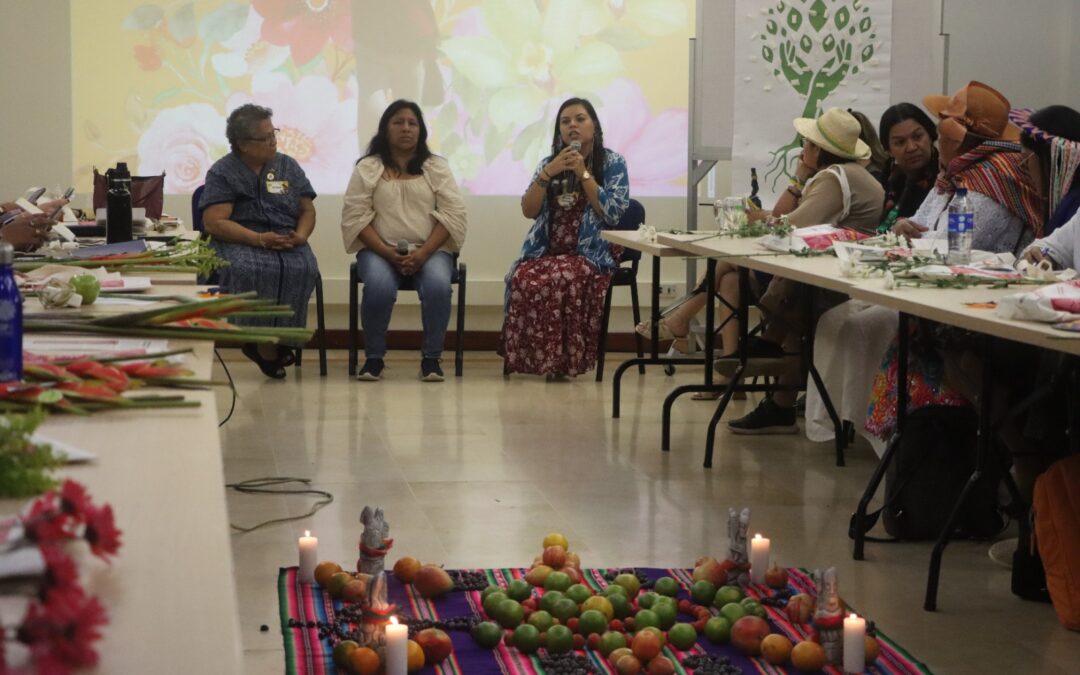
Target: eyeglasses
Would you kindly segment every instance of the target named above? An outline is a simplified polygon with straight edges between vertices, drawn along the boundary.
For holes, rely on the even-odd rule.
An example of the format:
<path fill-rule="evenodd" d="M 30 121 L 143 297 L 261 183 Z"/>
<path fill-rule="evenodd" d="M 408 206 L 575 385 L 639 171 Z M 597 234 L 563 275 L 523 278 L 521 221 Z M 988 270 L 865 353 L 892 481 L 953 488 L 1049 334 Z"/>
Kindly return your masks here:
<path fill-rule="evenodd" d="M 274 128 L 271 134 L 267 136 L 257 138 L 255 137 L 250 137 L 244 140 L 251 142 L 268 143 L 276 141 L 277 134 L 280 132 L 280 128 Z"/>

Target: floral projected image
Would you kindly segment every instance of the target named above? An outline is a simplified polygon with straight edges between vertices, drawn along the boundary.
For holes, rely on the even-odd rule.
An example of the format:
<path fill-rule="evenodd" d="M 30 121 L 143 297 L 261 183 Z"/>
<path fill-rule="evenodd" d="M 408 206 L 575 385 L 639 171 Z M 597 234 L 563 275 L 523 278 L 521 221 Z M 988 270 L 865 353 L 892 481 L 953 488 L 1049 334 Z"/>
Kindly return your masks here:
<path fill-rule="evenodd" d="M 584 96 L 594 102 L 604 129 L 604 144 L 627 157 L 635 197 L 685 194 L 687 127 L 686 39 L 693 34 L 693 0 L 253 0 L 249 2 L 112 0 L 106 3 L 72 2 L 74 107 L 73 117 L 75 181 L 88 190 L 93 166 L 103 169 L 124 160 L 141 175 L 166 173 L 166 192 L 185 194 L 202 183 L 208 166 L 229 151 L 224 133 L 226 116 L 239 104 L 253 102 L 273 108 L 279 150 L 299 160 L 319 193 L 341 193 L 385 106 L 397 97 L 417 100 L 425 112 L 432 150 L 447 157 L 466 192 L 479 195 L 519 195 L 538 161 L 550 151 L 557 104 L 569 96 Z"/>

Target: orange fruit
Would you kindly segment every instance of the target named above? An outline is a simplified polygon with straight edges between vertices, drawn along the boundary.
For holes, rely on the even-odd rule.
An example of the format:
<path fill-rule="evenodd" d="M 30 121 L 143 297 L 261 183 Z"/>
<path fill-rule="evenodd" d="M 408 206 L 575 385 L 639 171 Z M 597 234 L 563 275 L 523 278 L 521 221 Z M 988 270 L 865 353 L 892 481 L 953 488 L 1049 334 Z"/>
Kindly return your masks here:
<path fill-rule="evenodd" d="M 801 671 L 810 672 L 820 670 L 825 666 L 827 659 L 824 649 L 817 643 L 810 641 L 804 641 L 795 645 L 791 652 L 791 661 L 793 666 Z"/>
<path fill-rule="evenodd" d="M 367 647 L 360 647 L 350 652 L 348 656 L 350 669 L 354 672 L 360 675 L 375 675 L 378 673 L 381 663 L 379 655 L 373 650 Z"/>
<path fill-rule="evenodd" d="M 560 533 L 550 533 L 544 537 L 542 546 L 545 548 L 556 545 L 561 546 L 565 549 L 569 549 L 567 537 Z"/>
<path fill-rule="evenodd" d="M 331 561 L 323 561 L 318 564 L 314 571 L 314 577 L 319 586 L 326 588 L 329 586 L 330 579 L 333 574 L 344 571 L 338 563 Z"/>
<path fill-rule="evenodd" d="M 407 645 L 407 670 L 410 674 L 416 672 L 423 668 L 425 664 L 425 656 L 421 647 L 418 643 L 412 640 L 408 640 Z"/>
<path fill-rule="evenodd" d="M 880 652 L 880 646 L 878 641 L 875 636 L 866 635 L 864 639 L 866 664 L 872 664 L 877 658 Z"/>
<path fill-rule="evenodd" d="M 772 665 L 780 665 L 786 663 L 791 654 L 793 647 L 791 642 L 786 636 L 776 633 L 765 636 L 761 643 L 761 653 L 765 660 Z"/>

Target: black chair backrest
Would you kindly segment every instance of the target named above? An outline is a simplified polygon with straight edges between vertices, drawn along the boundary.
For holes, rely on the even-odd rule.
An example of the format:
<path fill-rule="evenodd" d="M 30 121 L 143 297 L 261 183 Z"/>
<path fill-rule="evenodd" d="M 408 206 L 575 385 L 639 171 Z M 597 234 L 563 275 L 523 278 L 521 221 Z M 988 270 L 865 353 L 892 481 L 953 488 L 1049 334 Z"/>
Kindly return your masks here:
<path fill-rule="evenodd" d="M 640 226 L 644 224 L 646 215 L 645 210 L 642 204 L 636 200 L 630 199 L 629 205 L 616 227 L 617 230 L 627 230 L 636 231 Z M 642 252 L 625 247 L 620 262 L 640 260 Z"/>
<path fill-rule="evenodd" d="M 201 233 L 205 232 L 204 228 L 201 209 L 199 207 L 199 202 L 205 185 L 201 185 L 195 189 L 192 195 L 191 205 L 192 219 L 192 226 L 193 230 Z"/>

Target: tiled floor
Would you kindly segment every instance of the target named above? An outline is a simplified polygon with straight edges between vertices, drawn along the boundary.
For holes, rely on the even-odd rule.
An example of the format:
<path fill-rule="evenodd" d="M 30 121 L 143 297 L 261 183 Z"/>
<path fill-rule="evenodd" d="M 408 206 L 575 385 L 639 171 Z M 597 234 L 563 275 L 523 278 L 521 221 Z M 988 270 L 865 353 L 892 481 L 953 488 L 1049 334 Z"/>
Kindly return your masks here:
<path fill-rule="evenodd" d="M 395 543 L 390 560 L 406 554 L 449 567 L 528 565 L 548 532 L 563 531 L 586 566 L 689 566 L 704 553 L 723 557 L 727 549 L 726 512 L 730 505 L 753 507 L 752 531 L 768 533 L 777 562 L 807 567 L 838 566 L 842 597 L 938 673 L 1080 673 L 1080 635 L 1060 628 L 1050 606 L 1021 601 L 1009 593 L 1009 573 L 988 559 L 986 543 L 957 543 L 947 549 L 937 614 L 921 610 L 930 544 L 868 545 L 867 561 L 853 562 L 847 534 L 848 519 L 877 460 L 865 443 L 850 450 L 847 468 L 834 467 L 832 445 L 810 443 L 800 436 L 745 438 L 721 430 L 713 469 L 701 468 L 705 429 L 714 405 L 682 398 L 675 406 L 671 453 L 659 451 L 661 401 L 675 384 L 693 382 L 697 374 L 686 368 L 668 378 L 656 367 L 643 377 L 631 370 L 624 380 L 622 419 L 610 418 L 611 386 L 588 377 L 548 384 L 542 378 L 501 375 L 501 361 L 491 354 L 467 353 L 465 377 L 436 384 L 417 382 L 418 355 L 393 352 L 382 383 L 363 383 L 347 379 L 344 357 L 332 355 L 329 377 L 319 378 L 314 352 L 301 373 L 282 381 L 267 381 L 247 361 L 230 361 L 239 396 L 233 417 L 221 431 L 226 477 L 231 481 L 268 476 L 307 477 L 336 500 L 313 517 L 232 537 L 247 672 L 280 673 L 283 661 L 274 584 L 278 566 L 296 564 L 296 538 L 307 528 L 319 535 L 319 557 L 350 565 L 355 561 L 361 507 L 370 503 L 384 507 Z M 231 522 L 244 525 L 307 511 L 311 498 L 228 494 Z M 218 394 L 221 416 L 228 412 L 230 395 Z"/>

